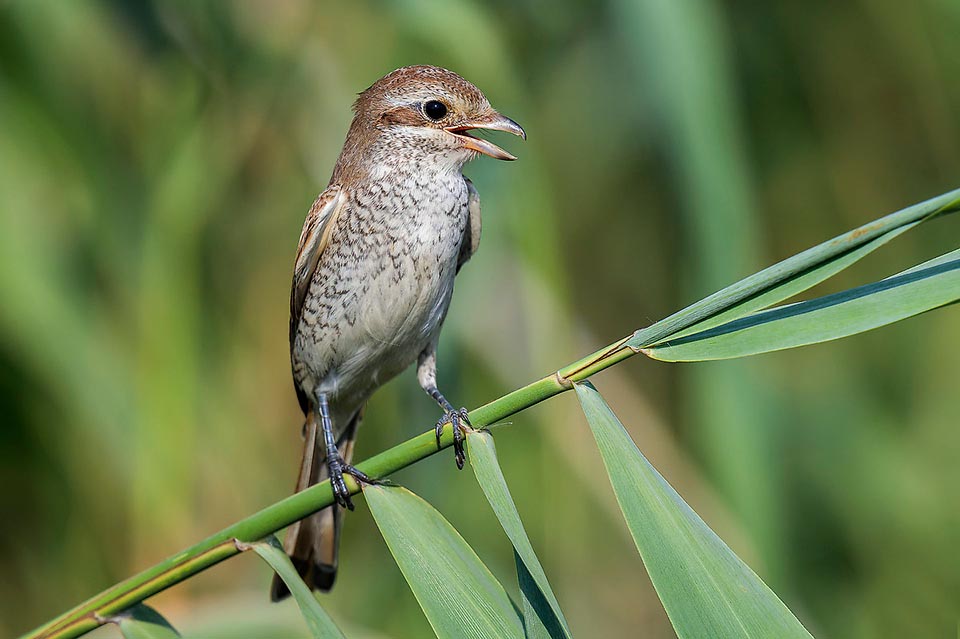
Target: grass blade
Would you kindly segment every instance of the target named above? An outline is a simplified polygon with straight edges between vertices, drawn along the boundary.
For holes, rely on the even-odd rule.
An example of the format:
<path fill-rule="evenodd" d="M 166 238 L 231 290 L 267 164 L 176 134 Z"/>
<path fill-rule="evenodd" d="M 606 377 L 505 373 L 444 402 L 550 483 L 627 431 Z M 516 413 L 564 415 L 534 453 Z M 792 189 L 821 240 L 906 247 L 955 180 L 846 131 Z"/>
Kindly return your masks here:
<path fill-rule="evenodd" d="M 345 639 L 343 634 L 317 600 L 314 594 L 301 578 L 290 560 L 274 536 L 270 536 L 265 540 L 251 545 L 251 547 L 262 559 L 268 563 L 284 582 L 298 605 L 313 639 Z"/>
<path fill-rule="evenodd" d="M 557 639 L 571 636 L 565 625 L 565 620 L 561 621 L 562 617 L 558 619 L 540 587 L 528 570 L 524 562 L 515 549 L 514 554 L 517 571 L 519 588 L 522 602 L 524 630 L 526 639 Z"/>
<path fill-rule="evenodd" d="M 524 634 L 522 621 L 505 590 L 454 528 L 427 502 L 404 488 L 379 485 L 364 485 L 363 491 L 372 514 L 390 550 L 437 636 L 443 639 L 523 638 Z"/>
<path fill-rule="evenodd" d="M 812 344 L 841 338 L 883 326 L 960 300 L 960 258 L 947 259 L 943 256 L 923 265 L 877 282 L 819 298 L 759 312 L 712 329 L 684 337 L 644 350 L 649 357 L 666 361 L 699 361 L 740 357 Z"/>
<path fill-rule="evenodd" d="M 900 272 L 890 277 L 895 277 L 922 270 L 949 262 L 955 260 L 960 259 L 960 248 L 959 248 L 939 256 Z"/>
<path fill-rule="evenodd" d="M 124 639 L 176 639 L 181 636 L 162 615 L 151 607 L 141 603 L 124 612 L 113 620 L 119 627 Z"/>
<path fill-rule="evenodd" d="M 748 315 L 776 304 L 813 287 L 852 265 L 867 255 L 920 223 L 919 221 L 893 229 L 849 252 L 829 258 L 821 264 L 791 277 L 761 293 L 736 304 L 724 311 L 699 322 L 671 336 L 670 340 L 705 331 Z"/>
<path fill-rule="evenodd" d="M 533 621 L 530 617 L 531 613 L 536 615 L 537 621 L 545 634 L 538 636 L 555 637 L 570 637 L 569 628 L 543 570 L 523 527 L 519 514 L 497 460 L 495 445 L 491 433 L 478 429 L 467 436 L 469 459 L 477 480 L 515 550 L 518 572 L 518 579 L 525 604 L 533 604 L 531 609 L 525 605 L 524 618 L 528 636 L 531 636 L 530 627 Z"/>
<path fill-rule="evenodd" d="M 760 296 L 781 284 L 824 265 L 839 256 L 843 256 L 897 229 L 916 226 L 917 222 L 922 222 L 960 210 L 960 189 L 956 189 L 881 218 L 795 255 L 739 281 L 635 333 L 626 344 L 633 348 L 641 348 L 661 343 L 696 324 L 728 310 L 740 303 Z"/>
<path fill-rule="evenodd" d="M 730 550 L 724 543 L 682 499 L 644 457 L 604 400 L 589 382 L 575 384 L 576 392 L 596 440 L 617 499 L 652 582 L 680 639 L 708 637 L 789 638 L 811 638 L 809 633 L 782 602 L 745 563 Z"/>

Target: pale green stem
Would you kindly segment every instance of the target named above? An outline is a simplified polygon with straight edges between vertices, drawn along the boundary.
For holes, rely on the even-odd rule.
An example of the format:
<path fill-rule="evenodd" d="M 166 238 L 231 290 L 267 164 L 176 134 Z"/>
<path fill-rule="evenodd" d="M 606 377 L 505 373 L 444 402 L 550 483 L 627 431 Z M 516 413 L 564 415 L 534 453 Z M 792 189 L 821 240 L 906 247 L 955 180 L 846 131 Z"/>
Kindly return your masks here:
<path fill-rule="evenodd" d="M 240 552 L 245 545 L 259 540 L 333 503 L 329 481 L 325 481 L 269 506 L 150 568 L 117 584 L 26 635 L 21 639 L 65 639 L 79 636 L 105 623 L 108 618 L 189 577 Z M 636 352 L 625 345 L 625 339 L 561 370 L 469 412 L 471 423 L 478 428 L 487 427 L 511 415 L 571 388 L 573 381 L 579 381 L 632 355 Z M 452 429 L 446 426 L 438 448 L 433 429 L 400 444 L 360 463 L 356 467 L 375 479 L 383 478 L 452 445 Z M 359 491 L 359 486 L 348 475 L 345 479 L 354 494 Z"/>

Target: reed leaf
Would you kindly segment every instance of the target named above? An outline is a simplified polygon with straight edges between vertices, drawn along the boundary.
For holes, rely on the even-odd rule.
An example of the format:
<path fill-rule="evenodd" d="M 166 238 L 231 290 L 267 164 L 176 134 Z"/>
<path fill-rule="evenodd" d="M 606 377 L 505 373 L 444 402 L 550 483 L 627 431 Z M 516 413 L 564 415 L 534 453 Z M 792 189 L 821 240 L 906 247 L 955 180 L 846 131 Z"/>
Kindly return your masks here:
<path fill-rule="evenodd" d="M 491 637 L 507 639 L 524 637 L 523 622 L 503 587 L 454 528 L 426 501 L 404 488 L 379 485 L 366 485 L 362 491 L 385 542 L 439 639 L 485 639 Z"/>
<path fill-rule="evenodd" d="M 582 408 L 596 440 L 609 478 L 629 529 L 659 597 L 680 639 L 710 637 L 780 638 L 807 638 L 812 637 L 784 604 L 764 583 L 702 520 L 644 457 L 603 398 L 588 381 L 574 385 Z"/>
<path fill-rule="evenodd" d="M 122 613 L 113 619 L 119 628 L 124 639 L 177 639 L 181 636 L 165 618 L 153 608 L 141 603 Z"/>
<path fill-rule="evenodd" d="M 773 294 L 763 301 L 768 305 L 786 298 L 810 287 L 852 264 L 865 254 L 879 247 L 903 231 L 940 216 L 960 211 L 960 189 L 955 189 L 864 225 L 795 255 L 739 281 L 643 329 L 637 330 L 626 343 L 632 348 L 642 348 L 656 345 L 674 338 L 687 329 L 732 309 L 742 303 L 757 299 L 785 284 L 794 283 L 779 294 Z M 856 251 L 862 247 L 870 248 L 866 252 L 840 264 L 841 268 L 824 268 L 835 260 Z M 746 303 L 742 308 L 745 314 L 761 307 Z M 818 276 L 800 280 L 801 276 L 818 272 Z M 734 313 L 722 319 L 731 320 L 739 315 Z"/>
<path fill-rule="evenodd" d="M 700 361 L 740 357 L 812 344 L 841 338 L 883 326 L 960 300 L 960 257 L 945 259 L 953 253 L 884 280 L 823 297 L 759 312 L 711 329 L 676 339 L 642 350 L 647 356 L 664 361 Z"/>
<path fill-rule="evenodd" d="M 570 637 L 569 628 L 543 569 L 528 538 L 498 462 L 493 437 L 489 432 L 478 430 L 467 434 L 467 445 L 470 463 L 479 484 L 505 532 L 513 545 L 516 557 L 519 584 L 524 603 L 524 619 L 527 635 L 542 636 L 554 638 Z M 531 632 L 531 627 L 538 627 L 537 632 Z"/>
<path fill-rule="evenodd" d="M 298 606 L 311 634 L 314 639 L 345 639 L 344 635 L 320 604 L 314 594 L 299 575 L 296 569 L 276 538 L 272 535 L 263 541 L 249 545 L 263 560 L 269 564 L 285 583 Z"/>

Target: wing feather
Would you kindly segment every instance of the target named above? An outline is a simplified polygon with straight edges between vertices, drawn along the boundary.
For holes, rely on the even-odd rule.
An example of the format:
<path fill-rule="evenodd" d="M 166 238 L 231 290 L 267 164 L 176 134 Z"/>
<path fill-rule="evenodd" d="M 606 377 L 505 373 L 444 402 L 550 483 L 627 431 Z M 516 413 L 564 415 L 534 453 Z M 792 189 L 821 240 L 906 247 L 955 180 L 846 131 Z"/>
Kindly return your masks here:
<path fill-rule="evenodd" d="M 333 185 L 320 194 L 307 214 L 301 233 L 294 270 L 290 300 L 290 316 L 289 337 L 292 350 L 298 326 L 302 316 L 304 303 L 320 257 L 328 242 L 333 223 L 343 206 L 345 198 L 340 187 Z"/>

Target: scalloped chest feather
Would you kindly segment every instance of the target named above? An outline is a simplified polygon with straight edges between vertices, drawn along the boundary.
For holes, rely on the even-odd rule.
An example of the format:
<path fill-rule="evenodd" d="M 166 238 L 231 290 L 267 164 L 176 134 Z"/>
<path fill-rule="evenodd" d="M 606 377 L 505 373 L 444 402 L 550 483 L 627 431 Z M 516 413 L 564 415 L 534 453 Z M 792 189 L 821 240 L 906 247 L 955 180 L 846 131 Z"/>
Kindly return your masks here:
<path fill-rule="evenodd" d="M 390 172 L 380 180 L 369 180 L 347 191 L 348 200 L 334 222 L 328 246 L 320 257 L 304 302 L 302 317 L 297 328 L 292 358 L 295 381 L 303 388 L 316 388 L 330 394 L 333 411 L 347 417 L 360 407 L 373 391 L 415 361 L 418 355 L 439 331 L 451 299 L 459 252 L 468 222 L 468 188 L 459 170 L 429 170 L 419 167 L 411 173 Z"/>

